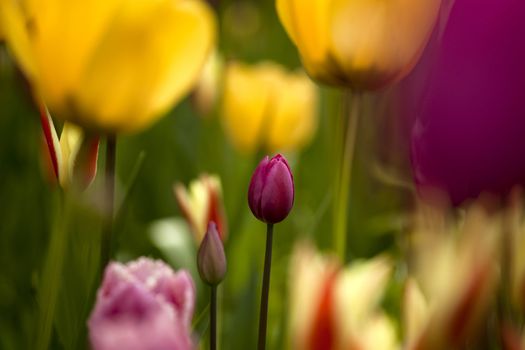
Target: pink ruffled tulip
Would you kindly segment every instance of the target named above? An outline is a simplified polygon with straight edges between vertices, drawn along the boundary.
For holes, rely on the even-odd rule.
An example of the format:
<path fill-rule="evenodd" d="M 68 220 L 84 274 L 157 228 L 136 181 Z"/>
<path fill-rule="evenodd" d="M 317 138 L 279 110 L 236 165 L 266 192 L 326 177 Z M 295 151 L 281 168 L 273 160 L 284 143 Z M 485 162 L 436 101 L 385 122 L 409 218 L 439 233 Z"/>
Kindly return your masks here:
<path fill-rule="evenodd" d="M 98 291 L 96 304 L 88 321 L 90 340 L 94 350 L 112 350 L 116 349 L 139 350 L 157 349 L 174 350 L 187 350 L 193 348 L 191 337 L 191 322 L 193 314 L 195 301 L 195 289 L 193 281 L 189 273 L 183 270 L 175 272 L 162 261 L 157 261 L 146 258 L 141 258 L 125 265 L 117 262 L 110 263 L 106 268 L 103 282 Z"/>

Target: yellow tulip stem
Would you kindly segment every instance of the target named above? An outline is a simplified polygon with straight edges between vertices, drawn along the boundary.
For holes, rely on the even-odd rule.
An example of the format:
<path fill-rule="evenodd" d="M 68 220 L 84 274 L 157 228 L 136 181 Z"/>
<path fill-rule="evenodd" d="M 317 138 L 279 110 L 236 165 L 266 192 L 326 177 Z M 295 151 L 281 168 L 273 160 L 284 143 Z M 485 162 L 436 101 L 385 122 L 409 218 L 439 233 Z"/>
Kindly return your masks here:
<path fill-rule="evenodd" d="M 341 260 L 345 262 L 346 252 L 347 225 L 349 193 L 356 139 L 360 109 L 361 97 L 359 93 L 353 93 L 349 92 L 343 94 L 342 100 L 343 106 L 343 116 L 342 120 L 343 124 L 346 128 L 342 144 L 342 153 L 339 159 L 340 165 L 337 187 L 335 193 L 336 198 L 335 207 L 334 234 L 334 248 Z"/>
<path fill-rule="evenodd" d="M 48 249 L 41 278 L 39 284 L 39 316 L 34 348 L 38 350 L 44 350 L 48 349 L 52 334 L 55 311 L 58 297 L 61 287 L 62 273 L 68 240 L 68 232 L 70 207 L 67 193 L 61 191 L 59 201 L 55 207 L 55 215 Z"/>
<path fill-rule="evenodd" d="M 101 239 L 101 279 L 103 276 L 103 271 L 111 258 L 112 252 L 112 241 L 114 222 L 114 208 L 115 186 L 115 175 L 116 153 L 116 148 L 117 142 L 115 134 L 108 134 L 106 142 L 106 154 L 105 177 L 105 206 L 107 211 Z"/>

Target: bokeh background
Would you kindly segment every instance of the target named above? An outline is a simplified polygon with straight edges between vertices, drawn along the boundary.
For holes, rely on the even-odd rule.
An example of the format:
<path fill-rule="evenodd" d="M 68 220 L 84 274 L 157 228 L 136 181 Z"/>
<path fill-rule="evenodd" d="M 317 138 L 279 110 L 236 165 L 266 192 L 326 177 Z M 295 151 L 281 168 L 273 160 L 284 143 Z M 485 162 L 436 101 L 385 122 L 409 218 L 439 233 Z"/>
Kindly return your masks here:
<path fill-rule="evenodd" d="M 247 205 L 247 190 L 252 171 L 267 151 L 262 149 L 247 153 L 235 148 L 225 132 L 220 101 L 205 116 L 196 108 L 194 96 L 190 95 L 158 122 L 140 133 L 119 135 L 117 150 L 117 203 L 123 204 L 117 216 L 115 246 L 117 259 L 127 261 L 140 256 L 148 256 L 165 260 L 175 268 L 189 268 L 197 284 L 198 299 L 193 328 L 198 335 L 206 332 L 205 308 L 208 301 L 207 288 L 200 283 L 195 264 L 196 247 L 173 194 L 173 185 L 178 182 L 186 184 L 203 173 L 216 174 L 221 178 L 229 233 L 225 246 L 228 262 L 228 273 L 220 291 L 219 338 L 223 349 L 251 349 L 256 337 L 266 227 L 253 217 Z M 4 44 L 0 44 L 0 349 L 29 349 L 34 335 L 38 309 L 37 285 L 46 281 L 38 281 L 51 235 L 57 198 L 56 187 L 50 180 L 42 159 L 42 138 L 38 111 L 31 100 L 28 85 L 10 57 Z M 387 312 L 399 320 L 404 262 L 400 259 L 407 244 L 405 232 L 416 195 L 410 167 L 410 137 L 415 115 L 423 100 L 422 93 L 441 33 L 439 24 L 420 62 L 412 74 L 399 84 L 374 94 L 365 94 L 357 136 L 357 144 L 350 188 L 346 261 L 371 257 L 381 252 L 388 252 L 398 264 L 383 303 Z M 317 131 L 310 143 L 301 150 L 286 153 L 294 174 L 296 194 L 294 209 L 288 218 L 275 228 L 268 331 L 268 348 L 283 349 L 288 343 L 287 325 L 289 260 L 295 241 L 311 239 L 321 251 L 331 251 L 332 237 L 334 165 L 337 161 L 333 138 L 339 127 L 342 91 L 320 85 Z M 90 191 L 94 200 L 75 203 L 69 229 L 70 247 L 61 280 L 68 292 L 60 294 L 52 348 L 87 348 L 85 320 L 93 304 L 94 296 L 91 284 L 95 281 L 102 219 L 96 193 L 101 188 L 104 165 L 104 143 L 101 143 L 98 164 L 98 175 Z M 296 49 L 286 34 L 277 17 L 274 0 L 224 0 L 212 2 L 219 23 L 218 50 L 226 63 L 233 60 L 249 63 L 272 60 L 290 69 L 300 69 L 301 62 Z"/>

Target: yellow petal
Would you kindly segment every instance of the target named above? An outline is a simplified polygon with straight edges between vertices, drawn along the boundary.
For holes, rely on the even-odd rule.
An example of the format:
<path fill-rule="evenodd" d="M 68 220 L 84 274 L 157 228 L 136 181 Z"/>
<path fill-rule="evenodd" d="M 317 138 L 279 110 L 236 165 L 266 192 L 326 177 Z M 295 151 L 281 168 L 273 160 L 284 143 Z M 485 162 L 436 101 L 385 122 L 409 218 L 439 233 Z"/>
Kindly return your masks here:
<path fill-rule="evenodd" d="M 440 0 L 393 0 L 389 1 L 379 0 L 333 0 L 333 6 L 331 14 L 331 51 L 348 76 L 357 81 L 357 85 L 374 88 L 389 81 L 401 78 L 413 67 L 420 55 L 436 21 L 440 5 Z"/>
<path fill-rule="evenodd" d="M 382 255 L 371 260 L 355 263 L 343 271 L 336 285 L 336 298 L 338 307 L 336 313 L 341 325 L 359 324 L 363 320 L 367 318 L 377 305 L 383 294 L 389 278 L 392 268 L 391 261 Z"/>
<path fill-rule="evenodd" d="M 417 283 L 414 279 L 410 278 L 406 284 L 403 299 L 403 326 L 405 332 L 404 336 L 408 349 L 412 349 L 426 327 L 431 315 L 425 298 Z"/>
<path fill-rule="evenodd" d="M 233 63 L 226 68 L 224 93 L 223 108 L 222 114 L 226 130 L 233 144 L 240 150 L 248 152 L 254 151 L 260 144 L 262 137 L 263 120 L 270 112 L 270 97 L 272 88 L 274 85 L 273 81 L 277 80 L 276 76 L 280 75 L 280 68 L 273 64 L 269 63 L 263 63 L 256 67 L 252 67 L 238 63 Z"/>
<path fill-rule="evenodd" d="M 9 48 L 18 62 L 21 68 L 29 80 L 34 81 L 36 72 L 33 49 L 32 48 L 28 31 L 27 21 L 23 9 L 18 0 L 0 0 L 0 31 L 4 36 Z"/>
<path fill-rule="evenodd" d="M 314 83 L 303 73 L 297 74 L 289 74 L 281 89 L 273 91 L 275 99 L 273 116 L 269 124 L 269 132 L 267 142 L 268 148 L 273 151 L 282 151 L 298 149 L 308 143 L 316 130 L 317 122 L 318 92 Z"/>
<path fill-rule="evenodd" d="M 359 349 L 370 350 L 380 349 L 383 350 L 395 350 L 400 349 L 396 333 L 396 328 L 393 321 L 384 314 L 381 313 L 371 318 L 366 324 L 362 332 L 360 335 L 362 347 Z"/>
<path fill-rule="evenodd" d="M 87 118 L 95 118 L 95 125 L 106 129 L 123 130 L 131 130 L 143 127 L 155 120 L 185 94 L 196 81 L 214 42 L 215 24 L 213 15 L 209 7 L 200 1 L 188 0 L 173 1 L 169 0 L 141 0 L 127 2 L 120 10 L 97 49 L 77 88 L 77 103 L 83 111 L 87 111 Z M 83 121 L 87 123 L 93 120 L 88 119 Z"/>
<path fill-rule="evenodd" d="M 286 31 L 294 43 L 297 43 L 297 37 L 294 17 L 292 3 L 293 5 L 293 0 L 277 0 L 276 5 L 277 13 Z"/>
<path fill-rule="evenodd" d="M 124 0 L 89 1 L 81 0 L 33 0 L 27 2 L 27 11 L 31 25 L 31 39 L 39 75 L 37 88 L 53 110 L 65 109 L 71 100 L 76 89 L 80 87 L 85 68 L 98 44 L 112 22 Z"/>
<path fill-rule="evenodd" d="M 294 41 L 303 57 L 312 62 L 324 62 L 328 53 L 330 37 L 330 11 L 332 0 L 286 0 L 278 5 L 278 10 L 283 21 L 289 33 L 295 33 L 290 35 Z M 295 28 L 296 31 L 290 30 L 291 28 Z"/>
<path fill-rule="evenodd" d="M 288 327 L 291 338 L 291 349 L 309 349 L 310 334 L 315 323 L 315 317 L 321 301 L 324 285 L 328 279 L 335 275 L 339 265 L 333 257 L 319 255 L 310 244 L 302 242 L 295 247 L 290 263 L 289 280 L 289 287 L 290 295 Z"/>
<path fill-rule="evenodd" d="M 71 178 L 73 175 L 74 163 L 83 140 L 84 136 L 82 129 L 76 125 L 66 122 L 64 124 L 60 138 L 60 146 L 62 157 L 59 180 L 62 187 L 67 188 L 72 182 Z"/>

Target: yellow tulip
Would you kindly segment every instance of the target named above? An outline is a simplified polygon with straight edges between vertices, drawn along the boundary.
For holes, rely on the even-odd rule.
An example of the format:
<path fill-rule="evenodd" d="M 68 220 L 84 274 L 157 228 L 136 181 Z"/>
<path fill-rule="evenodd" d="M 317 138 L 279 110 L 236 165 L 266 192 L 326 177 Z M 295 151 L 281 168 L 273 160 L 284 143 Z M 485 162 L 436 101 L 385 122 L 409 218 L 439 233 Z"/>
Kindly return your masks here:
<path fill-rule="evenodd" d="M 111 132 L 136 130 L 145 127 L 158 118 L 187 93 L 196 80 L 213 44 L 215 32 L 214 16 L 208 6 L 199 0 L 14 0 L 0 0 L 0 22 L 10 49 L 33 86 L 37 96 L 43 98 L 53 114 L 88 128 Z"/>
<path fill-rule="evenodd" d="M 276 0 L 278 14 L 288 34 L 299 50 L 305 68 L 312 77 L 328 84 L 348 86 L 358 90 L 372 90 L 381 88 L 404 77 L 415 65 L 432 31 L 438 16 L 441 0 L 314 0 L 310 1 L 300 0 Z"/>
<path fill-rule="evenodd" d="M 273 152 L 296 150 L 306 145 L 311 139 L 316 131 L 317 121 L 318 90 L 313 82 L 303 72 L 287 72 L 282 66 L 269 62 L 264 62 L 254 66 L 238 63 L 232 63 L 226 68 L 223 98 L 222 114 L 226 130 L 233 144 L 241 151 L 251 152 L 263 147 Z"/>

